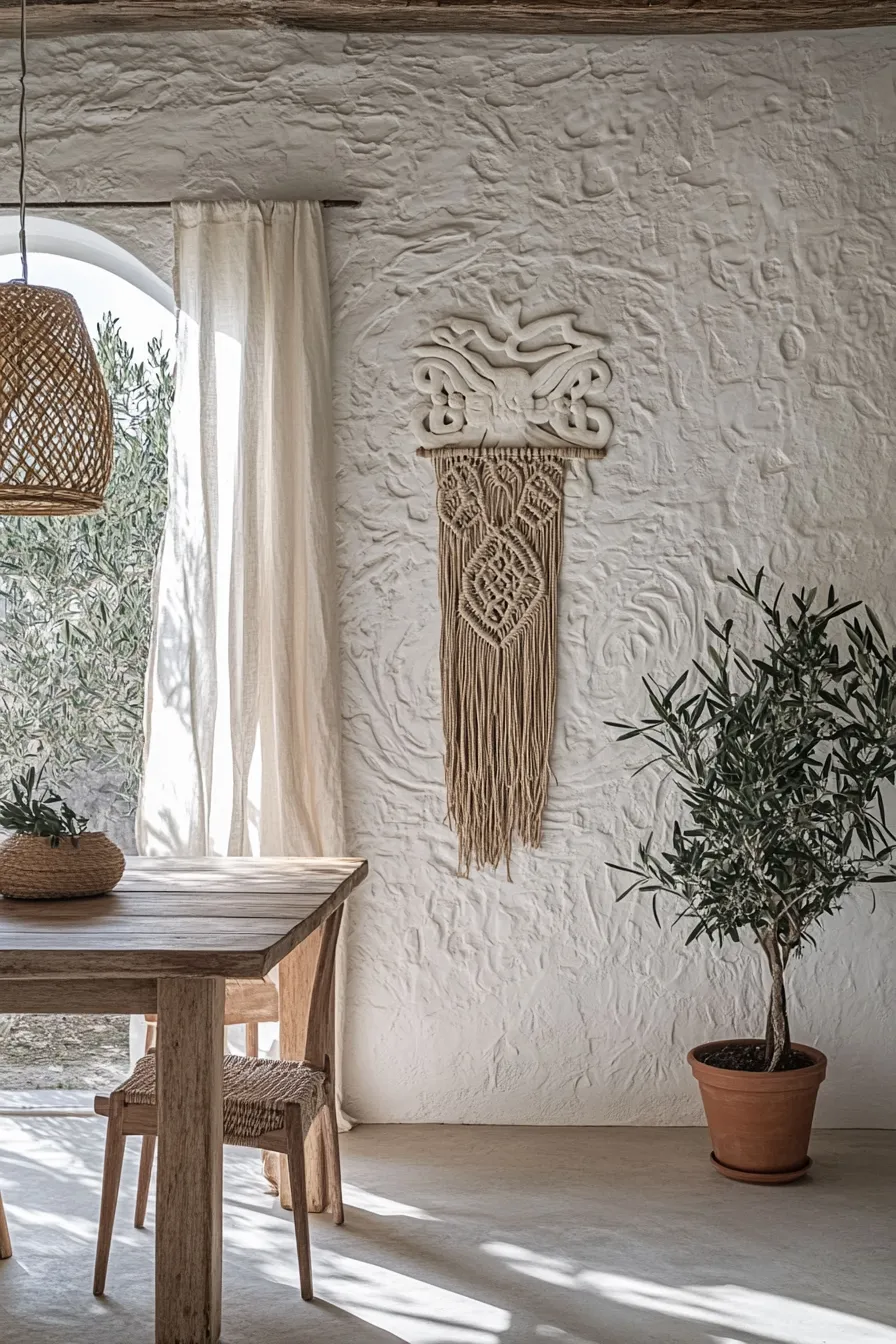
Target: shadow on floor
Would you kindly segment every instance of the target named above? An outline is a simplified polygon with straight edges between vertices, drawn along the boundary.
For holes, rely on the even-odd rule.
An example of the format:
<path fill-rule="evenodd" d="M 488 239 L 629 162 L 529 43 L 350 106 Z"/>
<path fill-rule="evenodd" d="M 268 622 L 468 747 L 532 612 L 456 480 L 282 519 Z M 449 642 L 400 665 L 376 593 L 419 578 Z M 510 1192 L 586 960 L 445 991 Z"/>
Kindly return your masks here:
<path fill-rule="evenodd" d="M 896 1191 L 881 1175 L 896 1169 L 896 1134 L 872 1131 L 819 1133 L 814 1141 L 815 1175 L 799 1185 L 775 1189 L 725 1183 L 707 1164 L 705 1135 L 695 1130 L 557 1129 L 369 1126 L 344 1137 L 347 1222 L 340 1230 L 322 1216 L 312 1219 L 317 1302 L 304 1305 L 299 1298 L 291 1217 L 270 1197 L 254 1152 L 228 1149 L 225 1173 L 225 1344 L 293 1344 L 304 1339 L 320 1344 L 548 1344 L 896 1344 L 891 1255 Z M 0 1184 L 6 1203 L 17 1258 L 0 1266 L 0 1337 L 4 1344 L 69 1344 L 77 1337 L 101 1344 L 152 1344 L 152 1219 L 142 1233 L 130 1226 L 138 1149 L 133 1140 L 126 1163 L 106 1298 L 98 1302 L 90 1293 L 104 1132 L 99 1119 L 0 1115 Z"/>

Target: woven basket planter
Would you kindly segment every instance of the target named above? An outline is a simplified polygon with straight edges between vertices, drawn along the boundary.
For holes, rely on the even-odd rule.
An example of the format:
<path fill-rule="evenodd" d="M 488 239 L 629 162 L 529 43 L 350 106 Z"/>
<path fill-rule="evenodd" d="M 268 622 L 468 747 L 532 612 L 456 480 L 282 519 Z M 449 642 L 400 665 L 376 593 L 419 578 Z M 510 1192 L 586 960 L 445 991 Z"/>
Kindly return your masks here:
<path fill-rule="evenodd" d="M 0 285 L 0 514 L 78 514 L 96 511 L 102 504 L 111 471 L 113 452 L 113 424 L 109 397 L 89 334 L 75 300 L 64 291 L 16 282 Z"/>
<path fill-rule="evenodd" d="M 103 894 L 112 890 L 120 880 L 125 868 L 125 859 L 121 850 L 103 832 L 87 832 L 75 839 L 62 837 L 56 847 L 52 847 L 49 836 L 15 835 L 0 843 L 0 895 L 16 899 L 60 899 Z"/>

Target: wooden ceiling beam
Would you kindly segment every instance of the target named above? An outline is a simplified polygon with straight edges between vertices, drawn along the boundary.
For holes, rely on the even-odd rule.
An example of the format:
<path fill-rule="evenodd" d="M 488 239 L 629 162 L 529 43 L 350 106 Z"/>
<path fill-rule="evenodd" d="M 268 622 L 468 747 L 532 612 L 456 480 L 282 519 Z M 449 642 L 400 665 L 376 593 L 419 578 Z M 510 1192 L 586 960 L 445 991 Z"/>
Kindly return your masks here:
<path fill-rule="evenodd" d="M 221 29 L 276 25 L 299 28 L 351 31 L 558 33 L 585 35 L 618 34 L 635 35 L 778 31 L 788 29 L 831 29 L 896 24 L 896 0 L 28 0 L 29 30 L 33 35 L 172 29 Z M 18 5 L 0 0 L 0 36 L 15 37 L 18 31 Z"/>

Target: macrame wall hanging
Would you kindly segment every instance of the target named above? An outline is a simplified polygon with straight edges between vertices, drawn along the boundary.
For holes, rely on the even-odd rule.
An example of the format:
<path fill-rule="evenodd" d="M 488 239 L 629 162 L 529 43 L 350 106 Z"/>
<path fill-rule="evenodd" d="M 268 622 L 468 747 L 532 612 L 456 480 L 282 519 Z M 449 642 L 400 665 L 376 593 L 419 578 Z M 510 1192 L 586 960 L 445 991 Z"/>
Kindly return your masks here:
<path fill-rule="evenodd" d="M 565 313 L 522 324 L 520 308 L 485 322 L 453 317 L 432 332 L 431 343 L 415 348 L 414 382 L 425 399 L 413 412 L 420 454 L 434 460 L 439 522 L 439 585 L 442 619 L 440 654 L 448 816 L 458 835 L 460 867 L 509 865 L 514 840 L 538 848 L 547 791 L 556 694 L 556 598 L 562 547 L 563 487 L 568 459 L 603 457 L 614 423 L 600 401 L 612 378 L 596 337 L 576 329 L 574 314 Z"/>

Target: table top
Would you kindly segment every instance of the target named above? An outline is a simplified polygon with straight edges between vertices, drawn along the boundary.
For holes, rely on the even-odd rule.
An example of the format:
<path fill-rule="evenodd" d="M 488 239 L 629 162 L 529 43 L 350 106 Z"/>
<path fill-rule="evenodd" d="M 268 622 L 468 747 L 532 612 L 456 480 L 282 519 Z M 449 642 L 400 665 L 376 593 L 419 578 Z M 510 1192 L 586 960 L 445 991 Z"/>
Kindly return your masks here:
<path fill-rule="evenodd" d="M 0 977 L 217 975 L 240 979 L 264 975 L 323 922 L 367 875 L 367 862 L 354 858 L 301 859 L 291 858 L 128 858 L 123 880 L 111 895 L 67 900 L 41 901 L 0 899 Z"/>

